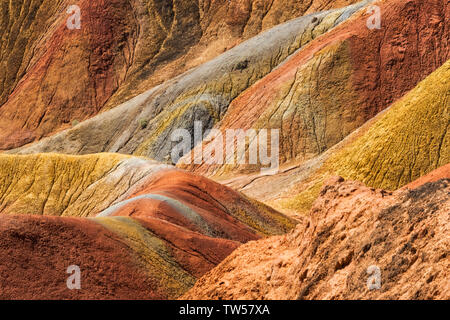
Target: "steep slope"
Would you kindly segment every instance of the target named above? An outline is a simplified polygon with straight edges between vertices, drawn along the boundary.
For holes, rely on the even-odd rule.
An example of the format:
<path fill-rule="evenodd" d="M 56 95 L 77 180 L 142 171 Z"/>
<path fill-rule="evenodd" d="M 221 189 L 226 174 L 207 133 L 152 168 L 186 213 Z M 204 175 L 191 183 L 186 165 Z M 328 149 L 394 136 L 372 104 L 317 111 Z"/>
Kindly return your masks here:
<path fill-rule="evenodd" d="M 392 107 L 381 120 L 376 122 L 361 138 L 331 158 L 329 164 L 335 171 L 346 177 L 351 177 L 372 186 L 394 190 L 431 171 L 450 162 L 450 133 L 448 129 L 450 125 L 450 60 Z"/>
<path fill-rule="evenodd" d="M 157 219 L 142 220 L 123 217 L 86 219 L 39 216 L 2 216 L 0 218 L 0 231 L 2 235 L 0 242 L 0 283 L 1 287 L 0 298 L 5 299 L 171 299 L 176 298 L 192 286 L 196 279 L 222 260 L 237 247 L 239 243 L 227 240 L 210 238 Z M 81 290 L 69 290 L 66 283 L 73 271 L 66 272 L 69 266 L 78 266 L 80 270 Z"/>
<path fill-rule="evenodd" d="M 100 152 L 116 152 L 146 156 L 161 161 L 169 161 L 172 146 L 171 135 L 175 130 L 183 128 L 192 133 L 195 121 L 202 121 L 204 128 L 210 128 L 225 115 L 230 102 L 251 85 L 271 71 L 299 48 L 343 21 L 367 3 L 367 1 L 347 8 L 313 14 L 293 20 L 273 28 L 237 46 L 218 57 L 180 76 L 166 82 L 109 111 L 105 112 L 74 127 L 18 151 L 24 153 L 50 152 L 84 154 Z"/>
<path fill-rule="evenodd" d="M 427 183 L 438 181 L 438 180 L 446 178 L 446 179 L 450 179 L 450 163 L 433 171 L 432 172 L 418 179 L 403 187 L 405 189 L 414 189 L 419 187 Z"/>
<path fill-rule="evenodd" d="M 206 178 L 146 159 L 114 154 L 75 156 L 52 154 L 23 155 L 0 155 L 0 231 L 2 235 L 0 242 L 0 297 L 6 299 L 28 298 L 35 299 L 173 299 L 187 291 L 199 277 L 216 265 L 243 243 L 270 235 L 282 234 L 296 226 L 294 221 L 270 208 Z M 71 265 L 78 265 L 82 272 L 82 290 L 70 291 L 66 285 L 66 279 L 70 276 L 64 271 Z"/>
<path fill-rule="evenodd" d="M 93 216 L 106 208 L 143 179 L 155 172 L 168 169 L 168 166 L 160 165 L 153 161 L 114 154 L 103 154 L 84 156 L 79 157 L 53 154 L 38 155 L 18 156 L 0 155 L 0 212 L 8 214 L 38 214 L 60 216 Z"/>
<path fill-rule="evenodd" d="M 446 299 L 450 298 L 448 249 L 450 245 L 449 233 L 450 191 L 450 180 L 446 179 L 424 185 L 415 190 L 403 190 L 394 193 L 368 188 L 358 182 L 346 182 L 341 178 L 328 181 L 311 211 L 311 219 L 307 219 L 288 235 L 248 243 L 235 251 L 217 267 L 200 279 L 196 284 L 183 298 L 188 299 Z M 376 284 L 377 274 L 380 278 L 379 287 L 369 289 L 369 285 Z"/>
<path fill-rule="evenodd" d="M 78 1 L 56 0 L 19 0 L 11 2 L 4 1 L 1 5 L 0 31 L 0 150 L 18 147 L 93 116 L 102 110 L 111 108 L 155 86 L 213 58 L 244 40 L 256 35 L 261 31 L 310 11 L 345 5 L 356 1 L 348 0 L 329 2 L 317 0 L 306 3 L 292 0 L 287 2 L 263 0 L 230 1 L 152 0 L 138 1 L 118 0 Z M 67 20 L 73 18 L 74 11 L 66 11 L 72 5 L 78 5 L 81 16 L 81 28 L 70 30 L 66 27 Z M 284 10 L 286 4 L 290 10 Z"/>
<path fill-rule="evenodd" d="M 284 168 L 279 175 L 270 177 L 246 176 L 228 181 L 228 185 L 240 190 L 249 196 L 262 200 L 273 205 L 278 209 L 287 212 L 306 213 L 317 196 L 324 180 L 333 175 L 340 175 L 347 179 L 362 181 L 372 187 L 396 190 L 442 166 L 450 163 L 450 138 L 448 130 L 449 123 L 450 61 L 449 60 L 388 109 L 375 117 L 340 143 L 325 153 L 302 164 Z"/>
<path fill-rule="evenodd" d="M 256 83 L 233 100 L 224 117 L 216 126 L 225 135 L 228 129 L 280 129 L 279 151 L 280 163 L 306 161 L 322 153 L 342 140 L 349 134 L 401 97 L 450 58 L 450 6 L 448 1 L 438 0 L 427 1 L 419 0 L 409 1 L 393 0 L 377 3 L 381 11 L 381 29 L 369 29 L 366 25 L 371 14 L 363 11 L 307 45 L 292 56 L 278 68 Z M 222 179 L 242 172 L 247 173 L 259 170 L 261 165 L 213 165 L 204 163 L 200 165 L 190 165 L 188 169 Z M 197 150 L 212 143 L 208 137 L 203 145 L 198 145 Z"/>
<path fill-rule="evenodd" d="M 52 32 L 51 28 L 56 22 L 56 15 L 63 7 L 67 5 L 67 1 L 45 1 L 34 0 L 30 1 L 19 1 L 9 2 L 3 1 L 0 5 L 0 10 L 1 14 L 0 19 L 0 63 L 1 67 L 0 76 L 0 105 L 3 105 L 7 100 L 9 95 L 22 77 L 26 73 L 28 66 L 32 63 L 33 57 L 39 51 L 39 47 L 42 43 L 45 31 Z M 20 32 L 25 30 L 28 32 Z"/>
<path fill-rule="evenodd" d="M 137 29 L 133 22 L 133 11 L 127 1 L 119 0 L 101 1 L 77 1 L 82 15 L 81 29 L 68 30 L 66 23 L 70 16 L 66 12 L 68 1 L 15 1 L 15 6 L 2 8 L 4 25 L 8 26 L 2 38 L 2 45 L 5 49 L 2 64 L 8 72 L 13 72 L 15 68 L 20 67 L 16 74 L 6 75 L 0 103 L 0 150 L 16 147 L 40 138 L 63 126 L 69 127 L 73 120 L 79 121 L 98 113 L 122 82 L 133 59 L 133 43 L 137 35 Z M 17 27 L 21 30 L 18 36 L 14 36 Z"/>
<path fill-rule="evenodd" d="M 72 156 L 52 154 L 39 154 L 22 156 L 0 155 L 0 214 L 22 214 L 88 217 L 117 215 L 160 218 L 208 236 L 221 237 L 241 241 L 248 241 L 263 235 L 278 234 L 286 231 L 293 226 L 292 220 L 261 204 L 246 198 L 231 189 L 205 178 L 142 158 L 112 154 L 103 154 L 80 156 Z"/>

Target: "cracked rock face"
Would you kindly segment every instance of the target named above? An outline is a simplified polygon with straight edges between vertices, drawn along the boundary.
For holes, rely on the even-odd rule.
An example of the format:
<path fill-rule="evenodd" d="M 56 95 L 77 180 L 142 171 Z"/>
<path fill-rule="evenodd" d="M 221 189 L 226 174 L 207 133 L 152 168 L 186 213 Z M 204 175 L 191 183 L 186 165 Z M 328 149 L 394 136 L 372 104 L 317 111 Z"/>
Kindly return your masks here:
<path fill-rule="evenodd" d="M 450 157 L 449 111 L 450 93 L 449 0 L 306 0 L 78 0 L 82 28 L 70 30 L 67 26 L 69 0 L 13 0 L 0 3 L 0 299 L 334 299 L 450 299 L 449 267 Z M 211 128 L 225 131 L 255 129 L 280 130 L 279 151 L 262 146 L 263 134 L 254 153 L 261 163 L 236 165 L 205 163 L 176 164 L 172 152 L 178 141 L 171 136 L 182 128 L 191 139 L 183 153 L 186 158 L 210 143 L 211 135 L 203 136 Z M 272 156 L 279 153 L 280 171 L 272 175 L 260 170 L 269 150 Z M 381 29 L 368 28 L 368 7 L 375 3 L 381 10 Z M 69 266 L 81 268 L 81 290 L 68 290 Z M 206 150 L 212 158 L 220 153 L 218 149 Z M 193 137 L 199 122 L 202 136 Z"/>
<path fill-rule="evenodd" d="M 415 189 L 392 192 L 369 188 L 358 182 L 346 181 L 341 178 L 333 178 L 326 183 L 312 209 L 310 219 L 306 219 L 287 235 L 248 243 L 235 251 L 218 266 L 201 278 L 183 298 L 190 299 L 450 299 L 450 262 L 448 258 L 450 223 L 450 179 L 443 179 L 422 185 Z M 379 274 L 379 289 L 369 289 L 369 284 L 375 283 L 373 276 Z"/>
<path fill-rule="evenodd" d="M 280 162 L 305 161 L 317 156 L 339 143 L 352 132 L 403 96 L 450 58 L 449 46 L 450 36 L 449 24 L 450 6 L 447 1 L 437 0 L 427 1 L 417 0 L 411 1 L 394 0 L 377 3 L 382 13 L 382 28 L 371 30 L 365 25 L 369 16 L 364 9 L 347 19 L 343 19 L 341 14 L 327 16 L 328 22 L 342 18 L 342 23 L 311 42 L 284 61 L 280 66 L 243 92 L 232 102 L 225 115 L 216 127 L 224 133 L 230 129 L 280 129 Z M 210 176 L 219 177 L 255 172 L 260 168 L 255 165 L 230 166 L 201 164 L 189 166 L 190 170 Z M 322 27 L 317 26 L 313 33 Z"/>
<path fill-rule="evenodd" d="M 283 168 L 279 174 L 271 176 L 242 175 L 224 182 L 229 186 L 239 190 L 247 195 L 264 201 L 282 212 L 292 211 L 305 214 L 309 212 L 312 203 L 317 197 L 324 181 L 330 176 L 339 175 L 347 179 L 361 181 L 371 187 L 396 190 L 435 170 L 443 174 L 441 177 L 450 177 L 447 165 L 450 161 L 450 141 L 448 107 L 450 96 L 450 59 L 422 81 L 413 89 L 386 110 L 371 119 L 339 143 L 324 153 L 305 162 L 295 163 L 289 167 Z"/>
<path fill-rule="evenodd" d="M 0 155 L 0 299 L 174 299 L 187 291 L 197 279 L 216 265 L 243 243 L 270 235 L 283 234 L 294 227 L 295 221 L 256 201 L 248 199 L 238 192 L 203 177 L 143 158 L 110 154 L 79 156 L 42 154 L 38 155 Z M 81 268 L 82 290 L 69 291 L 66 285 L 67 269 L 71 264 Z"/>
<path fill-rule="evenodd" d="M 70 16 L 66 10 L 72 2 L 65 0 L 57 1 L 19 0 L 11 3 L 3 2 L 0 8 L 5 14 L 0 17 L 0 151 L 22 146 L 89 118 L 104 110 L 112 108 L 153 87 L 209 60 L 266 29 L 309 12 L 344 6 L 357 1 L 345 0 L 335 2 L 313 1 L 307 4 L 297 1 L 289 0 L 286 9 L 284 1 L 253 0 L 247 1 L 227 1 L 155 0 L 135 1 L 119 0 L 77 1 L 81 14 L 81 29 L 67 30 L 66 23 Z"/>
<path fill-rule="evenodd" d="M 74 154 L 85 154 L 101 152 L 117 152 L 149 157 L 164 162 L 171 162 L 171 151 L 175 144 L 170 138 L 176 129 L 186 129 L 193 135 L 195 121 L 200 121 L 205 130 L 214 127 L 224 132 L 229 129 L 280 129 L 280 163 L 309 160 L 334 146 L 367 121 L 408 92 L 449 58 L 448 43 L 448 26 L 445 22 L 449 9 L 448 3 L 441 0 L 426 1 L 416 0 L 407 2 L 394 0 L 382 4 L 384 29 L 371 31 L 365 26 L 368 16 L 364 8 L 371 1 L 365 1 L 340 9 L 315 13 L 295 19 L 267 30 L 180 76 L 169 80 L 131 99 L 124 99 L 125 103 L 62 132 L 33 144 L 10 152 L 21 153 L 54 152 Z M 230 166 L 203 164 L 188 167 L 198 173 L 217 177 L 259 171 L 259 165 Z M 5 133 L 10 140 L 23 129 L 15 130 L 13 135 L 6 132 L 13 127 L 7 117 L 3 120 L 8 123 Z M 432 21 L 424 31 L 419 28 L 426 21 Z M 154 77 L 146 77 L 137 81 L 141 84 Z M 96 84 L 95 88 L 108 88 L 102 84 Z M 136 73 L 126 71 L 130 78 Z M 4 107 L 0 109 L 7 112 L 9 107 Z M 96 73 L 106 68 L 98 67 Z M 27 108 L 27 113 L 37 108 Z M 76 113 L 84 109 L 76 107 Z M 87 107 L 93 103 L 82 103 Z M 15 115 L 18 109 L 13 105 Z M 27 99 L 34 103 L 35 99 Z"/>
<path fill-rule="evenodd" d="M 171 134 L 178 129 L 185 129 L 192 133 L 195 121 L 201 121 L 205 129 L 211 128 L 226 115 L 229 103 L 250 86 L 269 73 L 298 49 L 337 25 L 363 7 L 369 2 L 364 1 L 350 7 L 315 13 L 294 19 L 284 24 L 278 25 L 234 47 L 217 57 L 177 77 L 171 79 L 133 98 L 114 108 L 62 132 L 13 152 L 25 153 L 50 152 L 77 154 L 85 154 L 101 152 L 117 152 L 150 157 L 159 161 L 167 161 L 172 147 Z M 147 125 L 141 126 L 142 120 Z"/>

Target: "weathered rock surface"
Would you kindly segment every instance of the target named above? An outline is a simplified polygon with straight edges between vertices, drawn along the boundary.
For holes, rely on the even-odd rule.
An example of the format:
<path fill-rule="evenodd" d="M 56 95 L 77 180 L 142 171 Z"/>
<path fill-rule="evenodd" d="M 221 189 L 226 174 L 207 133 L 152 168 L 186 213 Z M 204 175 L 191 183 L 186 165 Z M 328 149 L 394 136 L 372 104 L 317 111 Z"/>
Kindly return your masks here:
<path fill-rule="evenodd" d="M 2 236 L 0 240 L 0 299 L 172 299 L 178 297 L 193 285 L 196 279 L 221 261 L 238 246 L 238 242 L 207 237 L 158 219 L 136 219 L 124 217 L 83 219 L 42 216 L 9 216 L 1 215 L 0 220 L 0 231 Z M 81 274 L 81 290 L 68 290 L 67 281 L 72 272 L 67 274 L 67 268 L 74 265 L 79 266 Z"/>
<path fill-rule="evenodd" d="M 450 99 L 450 3 L 446 0 L 325 1 L 271 0 L 169 0 L 80 0 L 82 29 L 66 29 L 68 0 L 20 0 L 0 3 L 0 151 L 0 223 L 0 299 L 171 299 L 180 297 L 196 283 L 185 299 L 449 299 L 450 157 L 449 113 Z M 280 129 L 280 173 L 261 176 L 260 165 L 171 165 L 172 135 L 177 129 L 187 129 L 192 138 L 196 120 L 206 129 Z M 368 6 L 374 3 L 381 8 L 381 29 L 367 28 Z M 66 282 L 71 264 L 81 268 L 81 290 L 69 290 Z M 381 270 L 381 288 L 368 290 L 369 267 Z M 202 139 L 208 145 L 209 137 L 193 138 L 188 149 L 199 150 Z M 300 222 L 295 230 L 286 235 L 298 222 L 280 213 L 295 215 Z M 198 174 L 218 179 L 222 185 Z"/>
<path fill-rule="evenodd" d="M 233 100 L 224 117 L 216 126 L 224 135 L 227 129 L 280 129 L 279 149 L 281 163 L 308 160 L 322 153 L 338 143 L 367 121 L 399 99 L 450 58 L 449 44 L 450 40 L 450 6 L 447 0 L 414 1 L 393 0 L 377 3 L 381 11 L 381 29 L 369 29 L 366 24 L 371 14 L 363 10 L 302 48 L 277 68 Z M 259 170 L 260 165 L 211 165 L 204 162 L 201 166 L 191 164 L 189 169 L 208 176 L 225 177 Z M 208 141 L 196 148 L 203 148 L 212 142 Z M 448 104 L 448 100 L 440 99 L 440 103 Z"/>
<path fill-rule="evenodd" d="M 244 197 L 239 193 L 222 185 L 200 176 L 178 170 L 166 170 L 143 180 L 135 189 L 129 192 L 126 200 L 117 202 L 96 216 L 116 216 L 153 217 L 165 220 L 191 230 L 214 237 L 219 237 L 244 242 L 263 236 L 283 233 L 295 226 L 292 220 L 280 214 L 274 210 L 258 202 Z"/>
<path fill-rule="evenodd" d="M 170 136 L 176 129 L 188 129 L 192 134 L 195 121 L 201 121 L 205 129 L 213 127 L 224 116 L 231 101 L 246 89 L 270 72 L 298 49 L 348 18 L 369 2 L 365 1 L 349 7 L 307 15 L 270 29 L 231 49 L 219 56 L 134 98 L 115 108 L 83 122 L 72 128 L 14 152 L 25 153 L 52 152 L 76 154 L 85 154 L 101 152 L 117 152 L 145 156 L 161 161 L 169 161 L 173 143 Z"/>
<path fill-rule="evenodd" d="M 25 214 L 61 216 L 76 216 L 83 217 L 94 216 L 111 205 L 143 179 L 159 171 L 169 170 L 169 166 L 159 164 L 150 160 L 115 154 L 102 154 L 82 156 L 76 156 L 52 154 L 38 154 L 25 156 L 7 155 L 0 155 L 0 213 L 7 214 Z"/>
<path fill-rule="evenodd" d="M 341 178 L 335 178 L 326 183 L 312 209 L 310 218 L 306 218 L 288 235 L 251 242 L 239 248 L 219 265 L 199 280 L 182 299 L 450 299 L 450 262 L 448 258 L 450 243 L 450 179 L 445 179 L 423 185 L 416 189 L 391 192 L 366 187 L 358 182 L 346 182 Z M 371 265 L 380 269 L 381 288 L 369 290 L 368 281 L 373 274 L 366 273 Z"/>
<path fill-rule="evenodd" d="M 67 8 L 75 3 L 68 1 L 17 0 L 1 3 L 0 35 L 0 150 L 18 147 L 93 116 L 102 110 L 114 107 L 151 88 L 215 57 L 239 43 L 275 25 L 310 12 L 346 5 L 357 1 L 347 0 L 332 2 L 318 0 L 306 2 L 292 0 L 286 1 L 255 0 L 237 1 L 146 0 L 142 1 L 112 0 L 84 0 L 76 1 L 81 13 L 81 29 L 70 30 L 65 26 L 72 13 L 66 13 Z"/>
<path fill-rule="evenodd" d="M 51 154 L 39 154 L 37 155 L 0 155 L 0 196 L 0 214 L 21 214 L 86 217 L 118 215 L 149 217 L 154 217 L 173 222 L 163 208 L 169 207 L 176 216 L 171 218 L 180 220 L 176 224 L 200 233 L 241 241 L 251 240 L 263 235 L 280 234 L 294 226 L 292 221 L 267 206 L 246 198 L 241 194 L 209 179 L 143 158 L 114 154 L 103 154 L 80 156 L 74 156 Z M 158 215 L 161 209 L 165 216 Z M 136 209 L 141 205 L 141 210 Z"/>

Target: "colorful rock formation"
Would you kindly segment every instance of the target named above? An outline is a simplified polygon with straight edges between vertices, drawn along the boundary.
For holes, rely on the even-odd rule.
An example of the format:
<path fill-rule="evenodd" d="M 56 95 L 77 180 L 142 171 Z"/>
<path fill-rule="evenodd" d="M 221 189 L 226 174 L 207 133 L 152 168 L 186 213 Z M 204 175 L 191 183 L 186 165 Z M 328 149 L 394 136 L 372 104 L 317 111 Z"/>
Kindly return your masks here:
<path fill-rule="evenodd" d="M 173 143 L 171 136 L 174 131 L 181 128 L 193 133 L 194 121 L 201 121 L 205 129 L 213 127 L 226 113 L 230 102 L 250 86 L 269 73 L 298 49 L 340 23 L 363 7 L 368 1 L 364 1 L 355 5 L 341 9 L 317 13 L 298 18 L 270 29 L 231 49 L 217 57 L 184 74 L 163 83 L 111 110 L 107 111 L 72 128 L 42 140 L 32 145 L 12 152 L 27 153 L 52 152 L 75 154 L 86 154 L 102 152 L 117 152 L 149 157 L 156 160 L 170 162 Z"/>
<path fill-rule="evenodd" d="M 0 3 L 0 299 L 399 299 L 450 299 L 449 269 L 450 119 L 450 3 L 446 0 L 367 0 L 309 1 L 287 0 L 141 0 L 91 0 L 65 1 L 20 0 Z M 263 152 L 277 155 L 276 171 L 261 171 L 266 163 L 228 163 L 239 156 L 227 153 L 227 143 L 213 149 L 213 135 L 227 136 L 228 130 L 262 130 L 270 135 L 246 140 L 240 146 L 262 160 Z M 225 162 L 194 162 L 195 155 L 207 151 Z M 189 143 L 176 150 L 180 128 Z M 77 289 L 70 286 L 71 271 L 80 275 Z M 180 162 L 174 156 L 174 150 L 184 151 Z M 380 18 L 380 26 L 369 25 L 370 20 Z M 267 147 L 262 146 L 264 138 L 273 139 Z M 231 142 L 238 152 L 240 142 Z"/>
<path fill-rule="evenodd" d="M 295 225 L 294 221 L 263 205 L 211 180 L 142 158 L 110 154 L 75 156 L 43 154 L 19 156 L 0 155 L 1 188 L 0 209 L 0 288 L 0 299 L 173 299 L 187 291 L 199 277 L 216 265 L 241 244 L 264 236 L 285 233 Z M 79 266 L 82 272 L 82 289 L 74 291 L 68 290 L 65 279 L 69 276 L 64 269 L 72 265 Z"/>
<path fill-rule="evenodd" d="M 2 235 L 0 242 L 0 271 L 1 299 L 172 299 L 178 297 L 193 285 L 196 278 L 211 268 L 223 259 L 240 244 L 229 240 L 210 238 L 158 219 L 135 219 L 126 217 L 85 219 L 42 216 L 9 216 L 1 215 L 0 220 L 0 231 Z M 69 290 L 67 284 L 70 274 L 66 270 L 71 266 L 78 266 L 80 270 L 80 290 Z"/>
<path fill-rule="evenodd" d="M 446 179 L 450 179 L 450 163 L 433 171 L 432 172 L 418 179 L 403 187 L 405 189 L 414 189 L 419 187 L 427 183 L 438 181 L 438 180 L 446 178 Z"/>
<path fill-rule="evenodd" d="M 352 132 L 400 98 L 450 58 L 450 31 L 448 21 L 450 10 L 448 2 L 439 0 L 427 1 L 406 1 L 398 0 L 379 3 L 382 14 L 381 29 L 369 29 L 366 24 L 370 14 L 362 10 L 335 28 L 310 43 L 297 52 L 277 68 L 233 100 L 224 117 L 216 126 L 224 133 L 230 129 L 280 129 L 280 163 L 308 160 L 322 153 L 341 141 Z M 222 178 L 235 175 L 239 171 L 247 173 L 259 170 L 258 165 L 209 165 L 205 163 L 200 166 L 192 164 L 189 169 L 199 173 Z M 342 19 L 340 13 L 326 19 Z M 206 147 L 199 144 L 198 148 Z"/>
<path fill-rule="evenodd" d="M 257 198 L 273 205 L 278 209 L 286 212 L 307 213 L 311 207 L 312 202 L 317 198 L 323 182 L 330 176 L 340 175 L 347 179 L 362 181 L 372 187 L 396 190 L 450 162 L 450 137 L 448 132 L 449 118 L 450 60 L 424 80 L 415 88 L 385 111 L 375 117 L 327 152 L 302 164 L 285 168 L 279 175 L 267 177 L 245 176 L 228 181 L 229 185 L 242 191 L 249 196 Z M 275 186 L 276 190 L 267 188 L 267 184 Z"/>
<path fill-rule="evenodd" d="M 271 2 L 257 0 L 243 1 L 167 1 L 154 0 L 136 1 L 117 0 L 41 1 L 35 0 L 27 1 L 19 0 L 12 3 L 1 3 L 0 36 L 0 150 L 15 148 L 36 140 L 93 116 L 103 110 L 111 108 L 153 87 L 213 58 L 243 41 L 277 24 L 302 15 L 308 11 L 342 6 L 357 1 L 345 0 L 335 2 L 313 1 L 307 4 L 292 0 L 286 4 L 291 10 L 286 10 L 284 1 Z M 73 19 L 74 12 L 66 10 L 72 5 L 77 5 L 80 11 L 81 29 L 67 29 L 67 21 Z"/>
<path fill-rule="evenodd" d="M 306 219 L 287 235 L 248 243 L 235 251 L 218 266 L 201 278 L 182 299 L 416 299 L 439 299 L 448 300 L 450 296 L 449 274 L 450 264 L 448 257 L 449 240 L 450 180 L 446 179 L 426 184 L 416 189 L 399 191 L 394 193 L 366 187 L 358 182 L 346 182 L 340 177 L 326 183 L 312 209 L 310 219 Z"/>

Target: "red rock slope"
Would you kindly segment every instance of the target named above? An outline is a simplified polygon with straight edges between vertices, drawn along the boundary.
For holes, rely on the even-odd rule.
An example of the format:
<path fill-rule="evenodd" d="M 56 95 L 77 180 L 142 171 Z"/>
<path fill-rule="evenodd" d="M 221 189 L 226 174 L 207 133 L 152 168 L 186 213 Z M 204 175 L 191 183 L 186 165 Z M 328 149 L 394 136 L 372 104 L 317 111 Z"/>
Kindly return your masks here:
<path fill-rule="evenodd" d="M 174 299 L 186 292 L 198 278 L 215 266 L 241 244 L 268 235 L 282 234 L 294 227 L 294 221 L 269 208 L 211 180 L 142 158 L 108 154 L 84 156 L 70 156 L 51 154 L 23 156 L 0 155 L 1 190 L 0 197 L 0 299 Z M 77 264 L 81 271 L 81 290 L 69 290 L 65 282 L 70 275 L 66 273 L 67 267 Z"/>
<path fill-rule="evenodd" d="M 213 237 L 218 237 L 243 242 L 260 238 L 267 235 L 284 233 L 293 226 L 293 221 L 267 206 L 247 198 L 231 189 L 201 176 L 177 170 L 166 170 L 144 180 L 139 187 L 135 188 L 125 200 L 116 203 L 100 213 L 97 217 L 118 216 L 126 216 L 148 218 L 154 218 L 168 221 L 181 227 Z"/>
<path fill-rule="evenodd" d="M 366 25 L 370 14 L 363 10 L 340 25 L 314 40 L 289 58 L 279 67 L 238 96 L 230 105 L 225 116 L 216 126 L 224 133 L 229 129 L 280 129 L 280 162 L 309 160 L 335 145 L 378 113 L 403 96 L 450 58 L 450 4 L 445 0 L 389 0 L 375 3 L 381 8 L 381 29 L 369 29 Z M 201 166 L 191 164 L 190 169 L 199 173 L 222 178 L 232 176 L 240 171 L 246 173 L 259 170 L 259 166 L 243 165 L 239 166 L 202 164 Z"/>
<path fill-rule="evenodd" d="M 356 0 L 343 0 L 335 2 L 312 1 L 307 4 L 292 0 L 287 2 L 263 0 L 235 1 L 150 0 L 142 1 L 112 0 L 43 1 L 37 0 L 17 1 L 1 3 L 0 35 L 0 150 L 18 147 L 93 116 L 103 109 L 113 107 L 216 56 L 239 43 L 274 25 L 304 14 L 308 10 L 319 10 L 351 3 Z M 78 5 L 81 13 L 81 29 L 67 30 L 66 23 L 70 16 L 66 11 L 70 5 Z"/>
<path fill-rule="evenodd" d="M 116 231 L 112 228 L 108 229 L 95 220 L 38 216 L 21 216 L 0 216 L 0 231 L 2 235 L 0 242 L 0 299 L 164 299 L 177 297 L 195 283 L 195 277 L 201 275 L 223 259 L 239 245 L 237 242 L 206 237 L 160 220 L 143 220 L 101 221 L 125 228 L 130 231 L 139 230 L 132 239 Z M 70 275 L 66 272 L 68 267 L 74 265 L 80 266 L 81 274 L 81 290 L 69 290 L 66 283 Z"/>
<path fill-rule="evenodd" d="M 446 299 L 450 299 L 450 261 L 448 257 L 450 242 L 450 179 L 445 179 L 426 184 L 416 189 L 391 192 L 369 188 L 357 182 L 346 182 L 341 178 L 335 178 L 326 184 L 311 211 L 311 219 L 307 219 L 288 235 L 249 243 L 239 248 L 217 267 L 200 279 L 193 288 L 182 298 L 191 299 Z M 368 282 L 373 285 L 377 270 L 379 272 L 380 286 L 376 289 L 369 290 Z"/>

